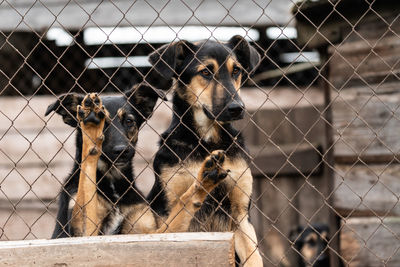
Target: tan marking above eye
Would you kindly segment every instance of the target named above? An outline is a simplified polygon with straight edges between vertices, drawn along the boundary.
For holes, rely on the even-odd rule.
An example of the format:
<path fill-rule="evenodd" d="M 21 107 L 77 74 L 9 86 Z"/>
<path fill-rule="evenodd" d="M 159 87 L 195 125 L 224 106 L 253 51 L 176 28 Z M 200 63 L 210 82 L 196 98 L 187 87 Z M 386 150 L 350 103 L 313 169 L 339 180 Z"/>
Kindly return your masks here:
<path fill-rule="evenodd" d="M 312 240 L 315 241 L 313 242 L 317 241 L 318 237 L 316 233 L 312 233 L 310 234 L 305 238 L 305 242 L 308 242 Z"/>
<path fill-rule="evenodd" d="M 120 108 L 119 110 L 118 108 L 117 115 L 121 121 L 122 120 L 123 120 L 124 115 L 126 114 L 126 110 L 122 108 Z"/>
<path fill-rule="evenodd" d="M 233 57 L 229 57 L 226 62 L 226 64 L 228 71 L 231 75 L 232 76 L 234 68 L 235 67 L 240 68 L 238 69 L 243 69 L 239 62 L 236 61 Z M 237 78 L 233 81 L 235 88 L 239 91 L 241 83 L 242 74 L 239 74 Z"/>
<path fill-rule="evenodd" d="M 327 240 L 328 238 L 328 233 L 325 231 L 321 233 L 321 237 L 323 240 Z"/>
<path fill-rule="evenodd" d="M 219 66 L 216 60 L 214 59 L 207 59 L 203 61 L 202 61 L 197 68 L 198 73 L 199 72 L 204 69 L 208 69 L 207 68 L 207 66 L 212 65 L 213 67 L 213 69 L 208 68 L 210 72 L 216 72 L 219 68 Z"/>
<path fill-rule="evenodd" d="M 233 73 L 234 67 L 236 67 L 240 69 L 242 68 L 241 64 L 232 57 L 229 57 L 226 62 L 226 65 L 229 72 L 231 74 Z"/>

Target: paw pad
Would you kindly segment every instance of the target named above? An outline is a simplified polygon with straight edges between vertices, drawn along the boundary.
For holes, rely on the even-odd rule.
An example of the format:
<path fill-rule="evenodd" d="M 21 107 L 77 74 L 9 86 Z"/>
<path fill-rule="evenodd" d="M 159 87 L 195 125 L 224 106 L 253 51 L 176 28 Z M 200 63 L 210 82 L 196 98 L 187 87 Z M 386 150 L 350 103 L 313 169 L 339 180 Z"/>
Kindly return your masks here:
<path fill-rule="evenodd" d="M 225 155 L 223 151 L 221 150 L 217 150 L 212 152 L 210 156 L 205 159 L 204 164 L 203 173 L 203 177 L 204 181 L 209 180 L 213 182 L 215 184 L 222 180 L 226 177 L 228 173 L 222 166 L 225 160 Z"/>
<path fill-rule="evenodd" d="M 101 101 L 100 97 L 95 93 L 90 93 L 92 94 L 87 94 L 82 102 L 78 107 L 77 114 L 78 120 L 83 122 L 83 124 L 87 124 L 90 123 L 96 125 L 100 124 L 101 122 L 105 117 L 105 113 L 106 113 Z"/>

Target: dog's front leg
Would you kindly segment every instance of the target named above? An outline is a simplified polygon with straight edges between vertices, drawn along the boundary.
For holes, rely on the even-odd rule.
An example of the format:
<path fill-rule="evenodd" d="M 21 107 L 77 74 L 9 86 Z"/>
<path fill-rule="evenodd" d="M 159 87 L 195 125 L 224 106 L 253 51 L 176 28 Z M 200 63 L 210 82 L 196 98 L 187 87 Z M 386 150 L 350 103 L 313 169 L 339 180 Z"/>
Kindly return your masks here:
<path fill-rule="evenodd" d="M 204 161 L 198 175 L 197 181 L 192 184 L 189 188 L 179 199 L 176 204 L 172 209 L 167 219 L 157 231 L 157 233 L 172 232 L 187 232 L 190 225 L 190 221 L 193 219 L 194 215 L 199 209 L 207 196 L 227 175 L 227 171 L 222 168 L 225 157 L 224 152 L 220 150 L 215 150 Z"/>
<path fill-rule="evenodd" d="M 232 210 L 232 216 L 236 226 L 234 234 L 235 238 L 235 249 L 244 267 L 258 267 L 263 266 L 263 262 L 257 246 L 257 237 L 253 225 L 250 223 L 248 213 L 248 208 L 250 200 L 250 195 L 252 191 L 252 182 L 253 180 L 249 169 L 238 180 L 230 195 Z"/>
<path fill-rule="evenodd" d="M 100 224 L 97 212 L 98 203 L 97 194 L 96 174 L 98 161 L 101 153 L 103 138 L 103 133 L 106 111 L 102 105 L 101 101 L 97 94 L 92 93 L 87 95 L 82 102 L 77 111 L 77 117 L 79 121 L 82 132 L 82 157 L 78 188 L 75 204 L 73 208 L 72 215 L 71 224 L 74 236 L 86 236 L 98 234 Z"/>

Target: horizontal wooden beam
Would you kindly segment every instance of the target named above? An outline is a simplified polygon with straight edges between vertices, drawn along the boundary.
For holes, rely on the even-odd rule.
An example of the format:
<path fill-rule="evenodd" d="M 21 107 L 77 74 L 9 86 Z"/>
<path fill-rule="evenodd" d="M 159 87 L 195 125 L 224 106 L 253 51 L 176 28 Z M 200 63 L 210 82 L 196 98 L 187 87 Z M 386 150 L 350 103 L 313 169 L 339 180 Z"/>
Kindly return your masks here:
<path fill-rule="evenodd" d="M 0 31 L 25 30 L 42 30 L 52 26 L 56 27 L 61 25 L 67 29 L 76 30 L 87 27 L 104 27 L 152 25 L 156 26 L 205 25 L 241 26 L 285 25 L 291 21 L 292 16 L 290 12 L 291 0 L 272 1 L 270 2 L 241 0 L 233 2 L 229 0 L 206 0 L 201 2 L 194 0 L 173 0 L 169 2 L 153 0 L 127 1 L 123 0 L 105 1 L 90 1 L 44 0 L 35 3 L 26 0 L 5 2 L 0 5 L 0 16 L 2 20 Z"/>
<path fill-rule="evenodd" d="M 40 266 L 145 266 L 153 267 L 158 266 L 234 266 L 235 261 L 233 233 L 174 233 L 173 234 L 129 235 L 88 237 L 49 240 L 9 241 L 0 242 L 0 265 L 19 266 L 35 265 Z"/>
<path fill-rule="evenodd" d="M 399 179 L 400 173 L 400 164 L 393 164 L 389 165 L 385 164 L 355 165 L 353 166 L 341 164 L 335 165 L 335 180 L 333 204 L 335 210 L 343 216 L 395 216 L 400 216 L 400 207 L 398 204 L 398 197 L 400 193 Z"/>
<path fill-rule="evenodd" d="M 400 128 L 400 122 L 398 119 L 400 112 L 398 108 L 400 97 L 397 93 L 385 92 L 377 94 L 370 88 L 381 87 L 376 84 L 372 84 L 369 86 L 348 88 L 339 92 L 332 92 L 332 98 L 336 99 L 332 105 L 334 130 L 333 128 L 334 154 L 335 162 L 352 164 L 360 160 L 366 163 L 386 163 L 394 160 L 398 162 L 400 145 L 400 140 L 396 134 Z M 393 84 L 398 87 L 400 83 Z M 383 91 L 383 87 L 379 90 Z M 389 90 L 388 86 L 385 87 Z"/>
<path fill-rule="evenodd" d="M 263 148 L 262 146 L 249 146 L 250 153 L 254 158 L 250 166 L 252 173 L 255 177 L 262 177 L 266 175 L 270 177 L 275 176 L 298 176 L 311 174 L 316 175 L 320 173 L 323 165 L 319 149 L 320 149 L 319 145 L 305 144 L 297 145 L 299 144 L 284 144 L 286 145 L 274 146 L 267 146 Z"/>

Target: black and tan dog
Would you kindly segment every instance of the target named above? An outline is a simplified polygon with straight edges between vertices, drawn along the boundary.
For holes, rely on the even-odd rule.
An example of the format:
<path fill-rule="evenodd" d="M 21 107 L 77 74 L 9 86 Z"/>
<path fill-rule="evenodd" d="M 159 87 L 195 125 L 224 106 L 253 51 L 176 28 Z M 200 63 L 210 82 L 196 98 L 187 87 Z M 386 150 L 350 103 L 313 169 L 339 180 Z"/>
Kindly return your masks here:
<path fill-rule="evenodd" d="M 297 253 L 297 259 L 296 266 L 301 267 L 309 266 L 316 267 L 330 267 L 330 260 L 328 248 L 327 249 L 329 238 L 329 228 L 327 225 L 318 223 L 311 226 L 306 227 L 298 226 L 296 229 L 292 230 L 289 236 Z"/>
<path fill-rule="evenodd" d="M 150 62 L 165 78 L 175 78 L 173 102 L 173 118 L 168 130 L 163 133 L 159 148 L 154 161 L 154 168 L 156 175 L 156 181 L 148 198 L 154 213 L 168 218 L 158 231 L 234 231 L 236 252 L 244 266 L 262 266 L 262 260 L 257 247 L 257 241 L 254 229 L 249 220 L 248 211 L 253 181 L 249 166 L 249 160 L 242 135 L 232 126 L 231 122 L 243 118 L 244 105 L 239 95 L 239 90 L 244 79 L 253 71 L 260 61 L 260 55 L 243 37 L 235 36 L 225 44 L 212 41 L 193 43 L 182 41 L 165 45 L 150 55 Z M 226 156 L 221 168 L 230 171 L 227 177 L 212 191 L 197 203 L 191 205 L 181 204 L 180 208 L 185 210 L 175 217 L 171 217 L 172 207 L 185 202 L 183 197 L 191 186 L 198 183 L 197 178 L 207 156 L 215 150 L 223 150 Z"/>
<path fill-rule="evenodd" d="M 150 209 L 145 198 L 136 187 L 133 172 L 132 159 L 134 155 L 139 129 L 143 122 L 151 116 L 155 104 L 159 97 L 165 98 L 163 93 L 147 85 L 141 84 L 120 96 L 107 96 L 101 98 L 95 94 L 89 94 L 85 96 L 76 94 L 68 94 L 60 96 L 58 100 L 47 108 L 46 115 L 54 111 L 62 116 L 65 123 L 73 127 L 77 127 L 75 163 L 71 173 L 67 178 L 60 195 L 59 208 L 55 229 L 51 238 L 105 234 L 132 233 L 151 233 L 156 232 L 160 224 L 158 217 Z M 228 174 L 216 164 L 225 160 L 222 152 L 217 151 L 208 157 L 204 162 L 198 178 L 201 183 L 191 186 L 186 195 L 186 204 L 190 205 L 191 201 L 198 202 L 205 198 L 206 192 L 211 190 Z M 181 206 L 177 205 L 170 217 L 180 216 Z"/>
<path fill-rule="evenodd" d="M 65 123 L 73 127 L 77 127 L 75 162 L 71 173 L 67 178 L 61 192 L 56 226 L 52 238 L 62 237 L 104 234 L 135 231 L 144 232 L 156 226 L 147 223 L 152 214 L 147 212 L 139 221 L 131 226 L 128 221 L 134 221 L 138 209 L 142 210 L 146 206 L 145 199 L 135 185 L 133 173 L 132 161 L 135 151 L 139 128 L 151 115 L 155 104 L 160 95 L 158 91 L 146 85 L 138 85 L 124 95 L 116 96 L 108 96 L 100 98 L 95 94 L 89 94 L 85 96 L 73 93 L 60 96 L 58 100 L 47 108 L 46 115 L 54 111 L 62 116 Z"/>

